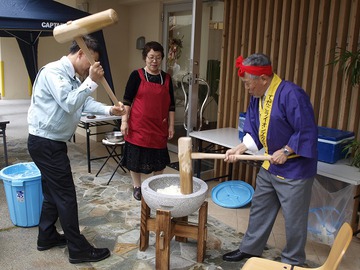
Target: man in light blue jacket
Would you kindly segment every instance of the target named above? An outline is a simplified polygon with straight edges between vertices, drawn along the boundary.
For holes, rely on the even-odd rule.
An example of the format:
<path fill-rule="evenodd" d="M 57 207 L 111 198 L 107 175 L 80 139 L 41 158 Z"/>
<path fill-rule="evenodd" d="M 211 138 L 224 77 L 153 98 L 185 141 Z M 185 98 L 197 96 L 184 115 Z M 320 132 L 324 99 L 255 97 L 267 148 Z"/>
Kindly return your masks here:
<path fill-rule="evenodd" d="M 74 41 L 70 48 L 70 53 L 59 60 L 45 65 L 39 72 L 34 83 L 30 107 L 28 113 L 29 136 L 28 141 L 28 150 L 34 162 L 41 172 L 42 180 L 42 186 L 44 198 L 40 220 L 37 248 L 40 252 L 56 246 L 68 246 L 70 263 L 75 263 L 99 261 L 111 256 L 108 248 L 94 248 L 80 232 L 79 227 L 77 202 L 75 188 L 69 159 L 67 155 L 67 142 L 73 135 L 83 112 L 96 114 L 121 115 L 125 113 L 123 105 L 107 106 L 94 100 L 91 95 L 98 87 L 97 83 L 104 75 L 103 68 L 98 61 L 100 49 L 98 42 L 89 36 L 85 36 L 84 40 L 96 62 L 91 66 L 85 54 Z M 59 218 L 64 235 L 58 233 L 55 224 Z M 82 83 L 76 75 L 86 79 Z"/>

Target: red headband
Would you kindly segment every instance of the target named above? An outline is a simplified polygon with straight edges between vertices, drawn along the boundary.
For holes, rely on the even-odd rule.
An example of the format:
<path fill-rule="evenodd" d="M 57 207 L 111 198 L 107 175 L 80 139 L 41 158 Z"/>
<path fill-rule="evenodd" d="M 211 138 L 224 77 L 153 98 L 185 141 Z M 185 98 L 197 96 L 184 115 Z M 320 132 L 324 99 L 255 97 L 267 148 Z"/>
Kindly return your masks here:
<path fill-rule="evenodd" d="M 272 67 L 271 65 L 265 66 L 249 66 L 243 65 L 243 58 L 244 57 L 240 56 L 236 59 L 236 67 L 239 68 L 238 73 L 238 74 L 240 77 L 244 77 L 245 72 L 255 76 L 268 75 L 268 76 L 272 75 Z"/>

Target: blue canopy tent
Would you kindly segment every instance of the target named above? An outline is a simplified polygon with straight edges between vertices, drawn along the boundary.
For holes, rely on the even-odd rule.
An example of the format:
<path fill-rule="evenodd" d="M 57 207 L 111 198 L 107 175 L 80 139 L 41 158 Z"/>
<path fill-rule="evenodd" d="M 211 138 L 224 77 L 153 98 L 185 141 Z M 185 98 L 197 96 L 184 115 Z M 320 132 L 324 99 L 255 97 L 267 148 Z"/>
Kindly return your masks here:
<path fill-rule="evenodd" d="M 89 13 L 73 8 L 51 0 L 0 0 L 0 37 L 14 37 L 17 41 L 24 59 L 31 82 L 33 83 L 39 68 L 38 65 L 38 46 L 39 38 L 45 36 L 52 36 L 54 27 L 58 25 L 90 15 Z M 102 31 L 91 33 L 101 44 L 100 61 L 104 69 L 106 80 L 113 90 L 113 83 L 104 39 Z"/>

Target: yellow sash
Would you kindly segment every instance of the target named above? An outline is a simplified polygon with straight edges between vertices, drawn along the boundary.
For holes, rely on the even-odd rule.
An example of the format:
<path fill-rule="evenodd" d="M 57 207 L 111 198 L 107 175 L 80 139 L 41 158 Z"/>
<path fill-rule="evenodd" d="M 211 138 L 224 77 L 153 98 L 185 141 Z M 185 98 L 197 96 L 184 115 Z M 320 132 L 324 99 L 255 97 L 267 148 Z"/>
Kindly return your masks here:
<path fill-rule="evenodd" d="M 260 120 L 259 135 L 259 139 L 263 146 L 265 150 L 265 155 L 269 154 L 268 153 L 267 138 L 267 134 L 269 125 L 271 110 L 272 110 L 273 100 L 277 89 L 282 80 L 275 74 L 274 75 L 274 76 L 269 87 L 267 94 L 263 103 L 262 105 L 262 101 L 260 97 L 259 99 L 259 108 Z M 271 163 L 267 160 L 263 162 L 262 167 L 266 169 L 268 169 Z"/>

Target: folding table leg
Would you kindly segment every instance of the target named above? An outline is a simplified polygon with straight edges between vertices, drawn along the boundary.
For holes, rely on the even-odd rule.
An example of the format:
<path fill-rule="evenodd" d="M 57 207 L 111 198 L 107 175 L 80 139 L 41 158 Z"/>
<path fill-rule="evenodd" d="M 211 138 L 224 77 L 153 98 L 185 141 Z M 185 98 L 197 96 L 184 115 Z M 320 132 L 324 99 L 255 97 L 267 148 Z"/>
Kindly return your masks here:
<path fill-rule="evenodd" d="M 96 175 L 97 177 L 98 175 L 101 171 L 107 162 L 113 154 L 115 150 L 115 147 L 111 149 L 113 150 L 110 152 L 110 150 L 109 150 L 107 145 L 105 145 L 106 148 L 109 154 L 108 156 L 100 168 Z"/>
<path fill-rule="evenodd" d="M 116 147 L 114 147 L 114 149 L 112 153 L 116 153 L 112 156 L 113 158 L 117 163 L 117 165 L 107 184 L 108 186 L 111 181 L 115 173 L 118 169 L 120 166 L 121 168 L 124 172 L 125 174 L 126 172 L 126 170 L 124 168 L 121 164 L 121 162 L 123 158 L 123 157 L 121 153 L 121 158 L 116 159 L 115 157 L 119 157 L 119 154 L 117 154 L 116 149 Z"/>

